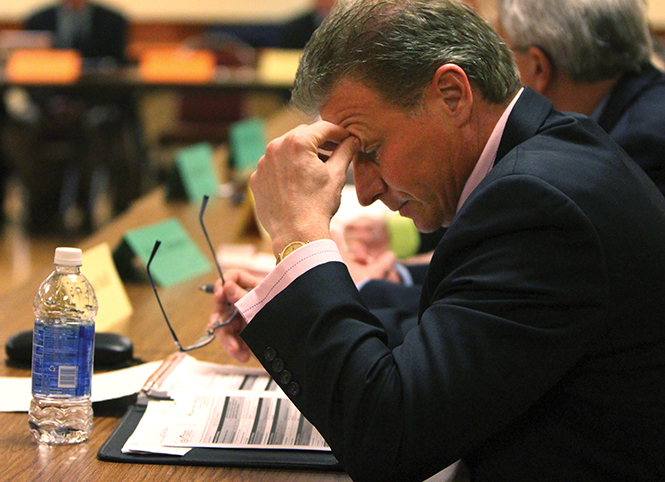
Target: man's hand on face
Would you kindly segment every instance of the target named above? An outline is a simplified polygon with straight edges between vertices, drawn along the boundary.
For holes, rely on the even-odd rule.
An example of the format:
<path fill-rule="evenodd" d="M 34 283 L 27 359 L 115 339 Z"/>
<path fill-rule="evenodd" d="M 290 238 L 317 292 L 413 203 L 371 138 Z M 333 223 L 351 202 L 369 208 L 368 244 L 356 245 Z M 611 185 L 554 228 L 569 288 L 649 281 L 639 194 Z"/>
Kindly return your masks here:
<path fill-rule="evenodd" d="M 308 125 L 303 125 L 270 142 L 263 157 L 259 161 L 257 171 L 250 177 L 250 185 L 255 199 L 257 215 L 262 225 L 270 235 L 273 242 L 273 250 L 276 255 L 288 244 L 293 241 L 309 242 L 314 240 L 330 238 L 330 220 L 339 207 L 342 189 L 346 181 L 346 172 L 360 145 L 359 141 L 340 126 L 323 121 Z M 321 155 L 321 149 L 327 150 L 331 154 Z"/>

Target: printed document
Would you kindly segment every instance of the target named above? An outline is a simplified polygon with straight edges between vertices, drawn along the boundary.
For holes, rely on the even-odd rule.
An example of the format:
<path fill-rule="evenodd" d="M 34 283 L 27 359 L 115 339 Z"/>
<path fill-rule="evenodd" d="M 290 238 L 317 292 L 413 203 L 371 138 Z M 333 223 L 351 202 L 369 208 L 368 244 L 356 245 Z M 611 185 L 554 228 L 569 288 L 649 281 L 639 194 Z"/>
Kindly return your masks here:
<path fill-rule="evenodd" d="M 178 354 L 162 366 L 144 388 L 148 400 L 146 409 L 136 429 L 123 448 L 123 453 L 136 452 L 160 453 L 183 456 L 190 449 L 195 447 L 218 448 L 285 449 L 308 450 L 331 450 L 324 439 L 288 398 L 277 384 L 261 369 L 234 367 L 201 362 L 187 355 Z"/>

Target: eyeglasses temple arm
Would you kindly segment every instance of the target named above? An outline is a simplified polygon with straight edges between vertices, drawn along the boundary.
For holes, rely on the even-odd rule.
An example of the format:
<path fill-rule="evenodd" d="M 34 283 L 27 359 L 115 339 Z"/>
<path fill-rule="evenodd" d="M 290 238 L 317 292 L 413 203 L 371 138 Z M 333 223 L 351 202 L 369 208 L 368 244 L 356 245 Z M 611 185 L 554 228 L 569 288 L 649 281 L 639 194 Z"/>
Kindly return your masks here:
<path fill-rule="evenodd" d="M 219 263 L 214 249 L 211 242 L 204 223 L 203 220 L 203 216 L 209 197 L 208 195 L 204 195 L 200 212 L 199 217 L 199 222 L 212 255 L 212 257 L 217 269 L 223 286 L 225 283 L 225 281 L 221 267 Z"/>
<path fill-rule="evenodd" d="M 175 343 L 179 351 L 184 351 L 169 321 L 164 308 L 161 301 L 154 281 L 150 271 L 150 266 L 155 255 L 158 249 L 161 244 L 161 240 L 157 240 L 154 246 L 148 262 L 146 268 L 149 280 L 155 295 L 164 318 L 169 329 L 171 333 Z"/>

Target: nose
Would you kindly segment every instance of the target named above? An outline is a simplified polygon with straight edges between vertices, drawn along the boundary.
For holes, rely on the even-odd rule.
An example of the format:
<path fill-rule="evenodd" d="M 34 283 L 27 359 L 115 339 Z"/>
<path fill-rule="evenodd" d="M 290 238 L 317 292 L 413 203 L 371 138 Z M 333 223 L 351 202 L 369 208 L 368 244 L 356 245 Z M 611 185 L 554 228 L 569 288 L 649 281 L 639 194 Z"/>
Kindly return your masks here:
<path fill-rule="evenodd" d="M 375 165 L 369 162 L 358 161 L 354 160 L 353 169 L 355 187 L 359 203 L 363 206 L 368 206 L 380 198 L 381 195 L 387 191 L 387 187 Z"/>

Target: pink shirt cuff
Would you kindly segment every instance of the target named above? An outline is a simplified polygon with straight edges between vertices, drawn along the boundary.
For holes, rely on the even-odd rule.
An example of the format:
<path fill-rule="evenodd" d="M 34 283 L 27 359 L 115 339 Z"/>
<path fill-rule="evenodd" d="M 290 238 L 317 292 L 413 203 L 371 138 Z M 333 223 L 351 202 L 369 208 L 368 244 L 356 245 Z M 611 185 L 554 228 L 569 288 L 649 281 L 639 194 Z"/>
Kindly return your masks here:
<path fill-rule="evenodd" d="M 288 256 L 273 269 L 259 285 L 236 303 L 236 307 L 248 324 L 262 308 L 293 281 L 307 271 L 321 264 L 332 261 L 343 262 L 336 243 L 328 238 L 309 243 L 298 249 Z"/>

